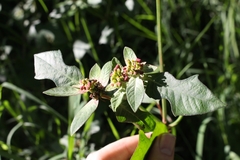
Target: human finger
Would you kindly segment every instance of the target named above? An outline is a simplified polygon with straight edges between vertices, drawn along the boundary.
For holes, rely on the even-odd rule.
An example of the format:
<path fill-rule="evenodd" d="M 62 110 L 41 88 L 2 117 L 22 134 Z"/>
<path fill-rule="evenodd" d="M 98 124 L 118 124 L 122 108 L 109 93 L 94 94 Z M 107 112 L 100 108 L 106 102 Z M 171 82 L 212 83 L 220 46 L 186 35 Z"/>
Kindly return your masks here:
<path fill-rule="evenodd" d="M 135 136 L 134 136 L 123 138 L 106 146 L 99 150 L 90 154 L 87 158 L 87 160 L 129 160 L 137 146 L 139 136 L 137 135 Z"/>

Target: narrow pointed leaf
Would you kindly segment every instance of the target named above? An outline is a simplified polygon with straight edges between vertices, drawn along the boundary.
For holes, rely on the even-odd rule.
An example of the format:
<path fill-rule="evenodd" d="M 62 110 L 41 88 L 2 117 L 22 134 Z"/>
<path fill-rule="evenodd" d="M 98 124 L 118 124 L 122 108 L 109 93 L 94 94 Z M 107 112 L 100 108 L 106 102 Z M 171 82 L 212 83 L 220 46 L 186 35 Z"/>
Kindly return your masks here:
<path fill-rule="evenodd" d="M 138 78 L 131 77 L 128 83 L 127 82 L 126 92 L 127 100 L 131 107 L 134 112 L 136 112 L 139 107 L 141 103 L 145 93 L 144 89 L 144 85 L 142 80 L 141 79 L 137 77 Z"/>
<path fill-rule="evenodd" d="M 134 52 L 131 48 L 127 47 L 124 47 L 123 55 L 124 57 L 125 64 L 127 64 L 127 60 L 136 60 L 137 58 L 136 54 Z"/>
<path fill-rule="evenodd" d="M 166 83 L 166 86 L 158 87 L 158 90 L 161 95 L 162 98 L 165 98 L 170 102 L 173 114 L 176 116 L 181 115 L 194 115 L 207 113 L 223 107 L 226 105 L 222 102 L 215 96 L 212 93 L 204 84 L 200 82 L 197 75 L 195 75 L 183 80 L 176 80 L 172 75 L 167 72 L 164 73 L 165 78 L 164 83 Z"/>
<path fill-rule="evenodd" d="M 73 135 L 87 120 L 96 109 L 98 105 L 99 101 L 94 99 L 91 100 L 80 110 L 75 114 L 77 115 L 75 115 L 70 127 L 70 134 Z"/>
<path fill-rule="evenodd" d="M 59 87 L 56 87 L 43 92 L 45 94 L 52 96 L 69 96 L 76 95 L 80 94 L 79 89 L 69 86 L 63 86 Z"/>
<path fill-rule="evenodd" d="M 121 89 L 119 89 L 113 94 L 115 95 L 111 98 L 110 102 L 111 100 L 111 105 L 110 105 L 113 111 L 116 112 L 117 108 L 119 107 L 122 102 L 123 98 L 125 94 L 125 92 L 122 92 Z"/>
<path fill-rule="evenodd" d="M 106 86 L 109 80 L 110 75 L 112 71 L 112 62 L 110 61 L 108 62 L 103 66 L 100 74 L 99 81 L 103 86 Z"/>
<path fill-rule="evenodd" d="M 53 81 L 56 85 L 57 86 L 70 86 L 74 84 L 77 84 L 78 82 L 82 77 L 82 76 L 78 68 L 74 66 L 68 66 L 64 64 L 61 53 L 58 49 L 58 51 L 50 51 L 39 53 L 34 55 L 35 78 L 36 79 L 49 79 Z"/>
<path fill-rule="evenodd" d="M 97 63 L 90 69 L 89 75 L 89 79 L 99 79 L 100 73 L 101 73 L 101 69 Z"/>
<path fill-rule="evenodd" d="M 81 109 L 82 107 L 82 105 L 80 105 L 86 101 L 81 101 L 81 97 L 82 97 L 81 95 L 77 95 L 75 96 L 69 96 L 68 99 L 68 119 L 72 121 L 74 117 L 74 113 L 78 112 L 77 111 L 77 109 Z"/>

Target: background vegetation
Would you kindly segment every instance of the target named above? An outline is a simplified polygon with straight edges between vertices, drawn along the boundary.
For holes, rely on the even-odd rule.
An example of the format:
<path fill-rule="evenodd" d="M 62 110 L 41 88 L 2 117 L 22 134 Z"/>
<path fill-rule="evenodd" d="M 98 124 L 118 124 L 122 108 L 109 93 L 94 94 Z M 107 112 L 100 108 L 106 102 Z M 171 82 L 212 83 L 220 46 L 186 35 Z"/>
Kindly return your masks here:
<path fill-rule="evenodd" d="M 68 136 L 68 129 L 73 113 L 72 107 L 77 104 L 73 102 L 78 99 L 83 105 L 88 100 L 86 96 L 81 97 L 61 98 L 45 96 L 41 92 L 54 86 L 51 81 L 38 81 L 34 79 L 34 69 L 33 54 L 45 51 L 61 49 L 65 63 L 69 65 L 77 65 L 86 76 L 93 64 L 97 62 L 100 66 L 114 56 L 122 59 L 122 52 L 124 45 L 132 48 L 139 57 L 149 63 L 158 64 L 156 34 L 155 0 L 130 0 L 126 1 L 102 0 L 57 0 L 49 1 L 37 0 L 1 0 L 0 5 L 0 91 L 0 159 L 83 159 L 88 153 L 122 137 L 135 134 L 136 130 L 131 124 L 121 124 L 117 122 L 111 110 L 104 106 L 100 106 L 94 116 L 92 116 L 83 128 L 73 137 Z M 176 128 L 177 139 L 176 154 L 183 159 L 209 160 L 216 159 L 239 160 L 240 152 L 239 144 L 240 140 L 240 74 L 239 52 L 240 30 L 240 0 L 161 0 L 162 16 L 162 35 L 165 70 L 171 73 L 179 79 L 185 78 L 195 74 L 199 74 L 199 79 L 211 89 L 222 100 L 228 104 L 227 108 L 216 111 L 210 114 L 184 118 Z M 171 114 L 168 119 L 176 119 Z M 155 109 L 151 110 L 158 114 Z"/>

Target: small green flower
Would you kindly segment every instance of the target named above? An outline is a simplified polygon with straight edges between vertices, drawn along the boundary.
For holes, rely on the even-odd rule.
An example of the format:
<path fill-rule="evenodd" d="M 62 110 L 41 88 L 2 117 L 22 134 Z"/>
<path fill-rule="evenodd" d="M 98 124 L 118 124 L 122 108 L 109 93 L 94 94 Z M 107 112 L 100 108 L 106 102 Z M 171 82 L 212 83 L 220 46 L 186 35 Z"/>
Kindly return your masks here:
<path fill-rule="evenodd" d="M 115 67 L 112 72 L 110 80 L 111 80 L 111 85 L 114 87 L 118 88 L 125 84 L 131 78 L 129 77 L 135 76 L 139 76 L 143 74 L 143 67 L 145 64 L 145 62 L 141 62 L 141 59 L 137 58 L 136 60 L 127 60 L 126 65 L 127 66 L 121 67 L 118 63 Z"/>

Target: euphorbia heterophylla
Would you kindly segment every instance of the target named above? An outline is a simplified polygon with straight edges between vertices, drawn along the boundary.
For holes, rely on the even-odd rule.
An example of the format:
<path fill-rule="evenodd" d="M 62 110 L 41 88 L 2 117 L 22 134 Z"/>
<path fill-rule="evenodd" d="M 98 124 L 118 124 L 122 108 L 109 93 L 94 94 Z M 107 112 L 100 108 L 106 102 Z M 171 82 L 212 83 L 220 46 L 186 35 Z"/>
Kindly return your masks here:
<path fill-rule="evenodd" d="M 127 122 L 132 123 L 140 129 L 140 141 L 135 153 L 132 157 L 133 160 L 144 159 L 144 157 L 151 145 L 155 137 L 165 132 L 168 132 L 167 126 L 149 112 L 142 107 L 140 107 L 143 102 L 156 102 L 163 98 L 167 99 L 169 101 L 173 115 L 178 116 L 184 116 L 202 114 L 210 112 L 225 106 L 205 85 L 200 82 L 197 75 L 195 75 L 183 80 L 177 80 L 169 72 L 159 72 L 158 67 L 148 64 L 137 57 L 133 50 L 125 46 L 123 53 L 125 64 L 125 66 L 115 57 L 101 68 L 96 64 L 90 69 L 89 78 L 84 78 L 77 67 L 71 66 L 66 66 L 63 61 L 62 56 L 60 51 L 52 51 L 35 54 L 34 57 L 36 79 L 49 79 L 55 82 L 56 87 L 46 91 L 43 93 L 53 96 L 69 96 L 78 94 L 89 93 L 90 101 L 76 113 L 70 127 L 70 134 L 74 134 L 86 121 L 96 109 L 101 99 L 110 100 L 110 106 L 119 122 Z M 144 132 L 148 132 L 152 131 L 153 135 L 150 139 L 145 136 Z"/>

